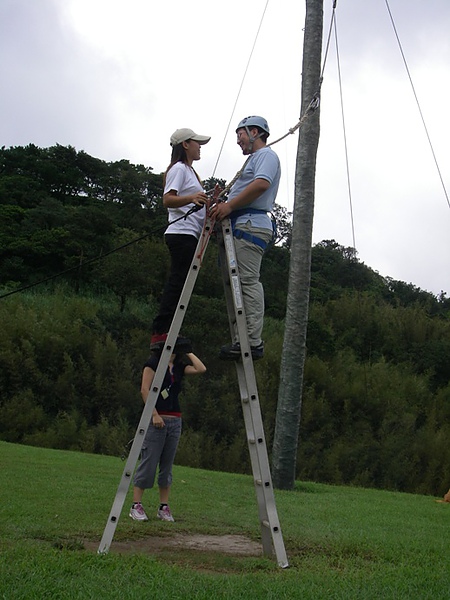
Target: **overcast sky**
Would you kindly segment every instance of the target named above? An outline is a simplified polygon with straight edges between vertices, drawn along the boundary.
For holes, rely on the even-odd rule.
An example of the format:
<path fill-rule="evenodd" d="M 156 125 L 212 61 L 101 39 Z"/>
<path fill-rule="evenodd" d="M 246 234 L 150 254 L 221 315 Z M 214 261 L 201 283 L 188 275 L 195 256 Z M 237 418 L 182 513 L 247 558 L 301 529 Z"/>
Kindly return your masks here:
<path fill-rule="evenodd" d="M 0 0 L 0 144 L 7 147 L 33 143 L 44 148 L 55 144 L 70 145 L 106 161 L 125 159 L 152 167 L 157 174 L 165 169 L 170 159 L 169 135 L 178 127 L 189 127 L 212 138 L 196 166 L 203 179 L 213 175 L 230 181 L 245 160 L 236 144 L 234 129 L 242 117 L 257 113 L 267 117 L 272 133 L 271 140 L 279 138 L 298 122 L 300 108 L 301 70 L 305 4 L 298 0 L 270 0 L 235 0 L 219 3 L 203 0 L 162 2 L 135 0 Z M 353 238 L 334 34 L 325 67 L 321 109 L 321 133 L 318 156 L 313 242 L 331 238 L 344 246 L 356 246 L 360 260 L 384 276 L 410 283 L 438 295 L 443 290 L 450 296 L 450 210 L 384 0 L 337 0 L 336 16 L 354 228 Z M 450 0 L 389 0 L 389 4 L 447 193 L 450 189 Z M 294 178 L 298 132 L 273 147 L 281 158 L 283 174 L 277 202 L 291 210 L 294 202 Z M 324 43 L 330 27 L 332 0 L 324 0 Z M 264 11 L 264 17 L 245 78 L 245 71 Z"/>

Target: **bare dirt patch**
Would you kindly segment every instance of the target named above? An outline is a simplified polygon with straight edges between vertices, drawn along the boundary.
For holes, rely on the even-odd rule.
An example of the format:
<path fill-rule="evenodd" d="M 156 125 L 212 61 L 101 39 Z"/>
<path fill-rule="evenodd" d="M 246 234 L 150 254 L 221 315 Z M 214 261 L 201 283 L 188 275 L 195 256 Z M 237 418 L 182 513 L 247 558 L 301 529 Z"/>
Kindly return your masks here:
<path fill-rule="evenodd" d="M 205 535 L 186 535 L 179 534 L 172 536 L 164 537 L 150 536 L 144 539 L 137 540 L 117 541 L 113 541 L 110 548 L 110 552 L 115 553 L 145 553 L 154 554 L 166 549 L 185 549 L 219 553 L 243 556 L 262 556 L 262 549 L 261 545 L 241 535 L 225 535 L 221 536 Z M 98 542 L 84 541 L 85 550 L 98 551 Z"/>

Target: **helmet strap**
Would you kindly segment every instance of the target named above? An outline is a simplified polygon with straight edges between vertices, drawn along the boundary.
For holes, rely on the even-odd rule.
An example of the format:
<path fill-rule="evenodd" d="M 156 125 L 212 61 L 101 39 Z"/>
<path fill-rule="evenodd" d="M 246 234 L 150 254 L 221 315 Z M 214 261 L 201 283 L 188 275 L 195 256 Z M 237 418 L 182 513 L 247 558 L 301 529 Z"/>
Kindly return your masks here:
<path fill-rule="evenodd" d="M 253 150 L 253 145 L 256 140 L 261 137 L 262 137 L 262 133 L 260 132 L 257 136 L 253 137 L 250 132 L 250 130 L 248 126 L 245 126 L 245 129 L 247 134 L 249 138 L 250 143 L 249 148 L 251 154 Z"/>

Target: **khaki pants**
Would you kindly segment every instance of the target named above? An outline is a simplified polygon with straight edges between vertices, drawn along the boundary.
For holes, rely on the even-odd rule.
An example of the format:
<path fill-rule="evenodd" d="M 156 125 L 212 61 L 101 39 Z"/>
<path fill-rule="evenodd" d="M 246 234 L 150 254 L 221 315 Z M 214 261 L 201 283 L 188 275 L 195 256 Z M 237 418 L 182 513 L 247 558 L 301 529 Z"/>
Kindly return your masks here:
<path fill-rule="evenodd" d="M 234 238 L 235 248 L 242 290 L 244 306 L 246 317 L 248 334 L 250 346 L 256 346 L 260 345 L 262 341 L 261 337 L 262 333 L 264 316 L 264 292 L 263 287 L 260 281 L 260 272 L 261 262 L 264 252 L 262 248 L 256 244 L 247 240 Z M 245 224 L 237 224 L 236 228 L 248 233 L 261 239 L 266 242 L 270 242 L 272 238 L 272 231 L 268 229 L 261 229 L 252 227 L 250 220 Z M 237 333 L 235 333 L 235 341 L 237 341 Z"/>

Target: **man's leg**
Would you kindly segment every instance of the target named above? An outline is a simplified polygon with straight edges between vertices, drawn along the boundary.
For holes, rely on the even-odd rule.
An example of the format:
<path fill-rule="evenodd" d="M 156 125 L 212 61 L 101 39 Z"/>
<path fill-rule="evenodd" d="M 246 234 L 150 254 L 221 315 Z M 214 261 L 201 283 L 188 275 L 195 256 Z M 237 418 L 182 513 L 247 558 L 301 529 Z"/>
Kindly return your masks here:
<path fill-rule="evenodd" d="M 235 238 L 235 246 L 245 311 L 247 322 L 247 328 L 250 346 L 255 347 L 259 346 L 262 342 L 261 338 L 264 319 L 264 292 L 263 287 L 260 281 L 260 273 L 261 263 L 264 252 L 263 248 L 248 240 Z M 268 242 L 272 239 L 272 231 L 265 229 L 258 229 L 252 228 L 248 223 L 244 225 L 239 225 L 239 229 Z"/>

